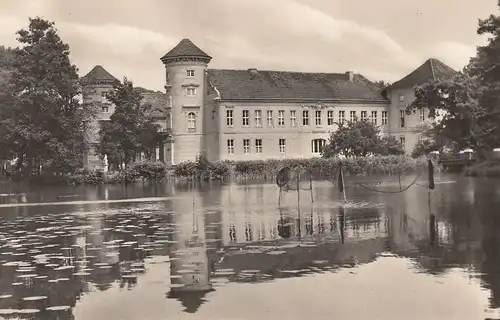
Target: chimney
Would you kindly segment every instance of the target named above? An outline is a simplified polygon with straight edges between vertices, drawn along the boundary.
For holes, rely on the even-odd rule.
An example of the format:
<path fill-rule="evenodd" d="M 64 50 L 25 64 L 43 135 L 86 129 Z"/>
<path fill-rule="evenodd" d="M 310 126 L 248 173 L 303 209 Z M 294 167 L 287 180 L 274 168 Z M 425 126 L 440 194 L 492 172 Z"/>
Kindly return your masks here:
<path fill-rule="evenodd" d="M 346 74 L 347 79 L 349 82 L 353 82 L 354 77 L 354 73 L 351 71 L 347 71 Z"/>
<path fill-rule="evenodd" d="M 252 76 L 257 76 L 258 74 L 258 70 L 255 68 L 249 68 L 248 70 Z"/>

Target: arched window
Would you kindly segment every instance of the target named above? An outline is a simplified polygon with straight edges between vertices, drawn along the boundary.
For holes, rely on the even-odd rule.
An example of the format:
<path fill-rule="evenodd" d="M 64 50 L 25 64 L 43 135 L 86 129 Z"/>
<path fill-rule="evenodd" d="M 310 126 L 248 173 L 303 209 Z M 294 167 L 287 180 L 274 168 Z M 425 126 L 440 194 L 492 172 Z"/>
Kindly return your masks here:
<path fill-rule="evenodd" d="M 312 153 L 315 154 L 321 154 L 323 151 L 326 141 L 325 139 L 313 139 L 311 143 Z"/>
<path fill-rule="evenodd" d="M 187 116 L 187 124 L 188 132 L 195 132 L 196 130 L 196 114 L 193 112 L 189 112 Z"/>

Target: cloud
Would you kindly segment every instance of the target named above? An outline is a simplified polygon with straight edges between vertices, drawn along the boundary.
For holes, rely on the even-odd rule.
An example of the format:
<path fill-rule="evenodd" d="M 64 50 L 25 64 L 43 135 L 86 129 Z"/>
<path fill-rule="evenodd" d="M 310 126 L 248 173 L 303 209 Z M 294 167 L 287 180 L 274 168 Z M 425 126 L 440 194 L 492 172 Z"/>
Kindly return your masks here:
<path fill-rule="evenodd" d="M 57 0 L 50 0 L 51 5 L 40 5 L 44 1 L 28 0 L 1 12 L 0 17 L 0 44 L 16 45 L 15 32 L 28 25 L 27 15 L 41 15 L 55 21 L 61 37 L 70 45 L 73 61 L 83 70 L 88 71 L 96 64 L 101 64 L 117 77 L 126 75 L 136 81 L 138 85 L 160 90 L 163 85 L 164 70 L 159 58 L 185 37 L 190 37 L 196 45 L 213 57 L 210 68 L 250 68 L 320 72 L 343 72 L 349 70 L 361 73 L 374 80 L 396 80 L 417 67 L 432 55 L 455 67 L 462 67 L 474 53 L 474 48 L 455 42 L 443 42 L 421 52 L 414 51 L 404 46 L 384 30 L 352 20 L 313 7 L 295 0 L 214 0 L 197 2 L 197 11 L 185 1 L 169 1 L 168 5 L 158 0 L 154 8 L 140 13 L 149 19 L 131 19 L 129 13 L 147 9 L 141 4 L 132 4 L 126 8 L 116 6 L 110 7 L 101 6 L 101 15 L 95 15 L 92 8 L 100 2 L 93 0 L 82 6 L 56 4 Z M 109 14 L 105 14 L 105 10 L 114 10 Z"/>
<path fill-rule="evenodd" d="M 111 23 L 106 24 L 99 26 L 95 26 L 76 23 L 63 22 L 56 24 L 62 37 L 70 39 L 83 39 L 96 45 L 106 47 L 110 54 L 125 55 L 136 55 L 141 54 L 145 47 L 159 51 L 163 51 L 167 48 L 172 47 L 179 41 L 175 38 L 170 38 L 160 33 L 145 29 L 137 28 L 129 26 Z"/>
<path fill-rule="evenodd" d="M 295 64 L 300 58 L 304 64 L 303 50 L 308 47 L 315 51 L 316 57 L 326 63 L 327 57 L 342 56 L 349 52 L 348 46 L 354 43 L 365 47 L 364 51 L 354 52 L 354 56 L 369 58 L 365 52 L 369 52 L 384 55 L 386 59 L 391 59 L 394 63 L 406 66 L 414 65 L 422 59 L 405 49 L 385 32 L 353 21 L 339 19 L 312 7 L 290 0 L 242 0 L 238 1 L 218 1 L 213 7 L 225 7 L 225 10 L 232 13 L 231 17 L 224 17 L 225 25 L 230 25 L 232 29 L 225 32 L 221 30 L 214 36 L 223 37 L 229 33 L 245 40 L 245 44 L 242 48 L 242 40 L 237 41 L 224 39 L 225 50 L 233 55 L 239 54 L 243 57 L 250 56 L 259 56 L 269 54 L 279 45 L 281 59 L 292 59 Z M 267 44 L 262 42 L 268 40 Z"/>

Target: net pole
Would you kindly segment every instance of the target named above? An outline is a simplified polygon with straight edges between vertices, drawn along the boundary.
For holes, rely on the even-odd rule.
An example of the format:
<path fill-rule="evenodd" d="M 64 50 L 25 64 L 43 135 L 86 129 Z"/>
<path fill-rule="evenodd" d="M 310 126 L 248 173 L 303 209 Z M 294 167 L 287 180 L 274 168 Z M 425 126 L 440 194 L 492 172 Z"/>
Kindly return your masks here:
<path fill-rule="evenodd" d="M 340 167 L 340 171 L 342 187 L 342 191 L 345 204 L 346 202 L 347 204 L 347 201 L 345 189 L 344 177 L 342 167 Z"/>
<path fill-rule="evenodd" d="M 300 178 L 300 172 L 297 172 L 296 182 L 297 190 L 297 213 L 298 211 L 297 222 L 299 235 L 299 241 L 301 237 L 301 232 L 300 228 L 301 220 L 300 201 L 300 190 L 299 186 Z"/>

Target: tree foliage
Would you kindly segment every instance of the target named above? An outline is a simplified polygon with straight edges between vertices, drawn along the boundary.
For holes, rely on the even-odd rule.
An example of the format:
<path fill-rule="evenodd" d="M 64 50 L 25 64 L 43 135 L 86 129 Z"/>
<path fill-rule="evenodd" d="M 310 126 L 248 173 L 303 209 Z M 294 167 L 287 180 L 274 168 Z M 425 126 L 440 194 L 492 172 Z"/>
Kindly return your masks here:
<path fill-rule="evenodd" d="M 487 158 L 492 148 L 500 147 L 500 130 L 498 125 L 500 121 L 500 17 L 492 15 L 486 19 L 480 21 L 477 31 L 478 35 L 485 35 L 489 37 L 488 44 L 477 48 L 477 54 L 464 69 L 455 76 L 449 79 L 432 81 L 416 88 L 415 92 L 416 100 L 408 107 L 408 111 L 425 108 L 429 108 L 431 117 L 437 116 L 436 111 L 442 111 L 442 120 L 436 125 L 437 135 L 450 140 L 459 148 L 472 148 L 482 157 Z"/>
<path fill-rule="evenodd" d="M 456 149 L 453 142 L 439 134 L 440 128 L 433 122 L 427 121 L 418 126 L 417 130 L 420 135 L 420 140 L 415 144 L 411 154 L 412 157 L 416 158 L 427 155 L 431 152 L 436 151 L 441 153 L 447 149 Z"/>
<path fill-rule="evenodd" d="M 380 133 L 380 129 L 368 120 L 361 120 L 338 124 L 338 128 L 332 133 L 328 142 L 324 149 L 323 156 L 327 158 L 342 155 L 349 157 L 367 156 L 371 154 L 376 155 L 399 155 L 404 153 L 401 144 L 393 137 L 381 137 Z"/>
<path fill-rule="evenodd" d="M 127 164 L 134 159 L 141 152 L 145 153 L 146 157 L 150 157 L 152 152 L 158 144 L 159 134 L 158 136 L 159 127 L 152 115 L 152 106 L 140 103 L 143 98 L 141 91 L 134 88 L 133 83 L 125 78 L 122 84 L 117 84 L 112 91 L 108 92 L 106 97 L 111 103 L 115 105 L 115 111 L 111 116 L 109 121 L 103 121 L 100 133 L 100 148 L 102 155 L 106 154 L 110 162 L 118 164 L 124 162 Z"/>
<path fill-rule="evenodd" d="M 19 42 L 21 46 L 13 51 L 13 65 L 8 80 L 8 93 L 2 102 L 0 123 L 2 140 L 2 144 L 11 154 L 17 156 L 17 169 L 21 170 L 24 166 L 29 174 L 40 165 L 48 166 L 60 172 L 70 171 L 81 166 L 83 146 L 83 122 L 88 116 L 89 108 L 82 108 L 80 101 L 81 94 L 76 66 L 71 63 L 69 57 L 69 46 L 61 40 L 53 23 L 37 17 L 29 20 L 29 29 L 23 29 L 17 32 Z M 4 157 L 10 156 L 4 153 Z"/>

